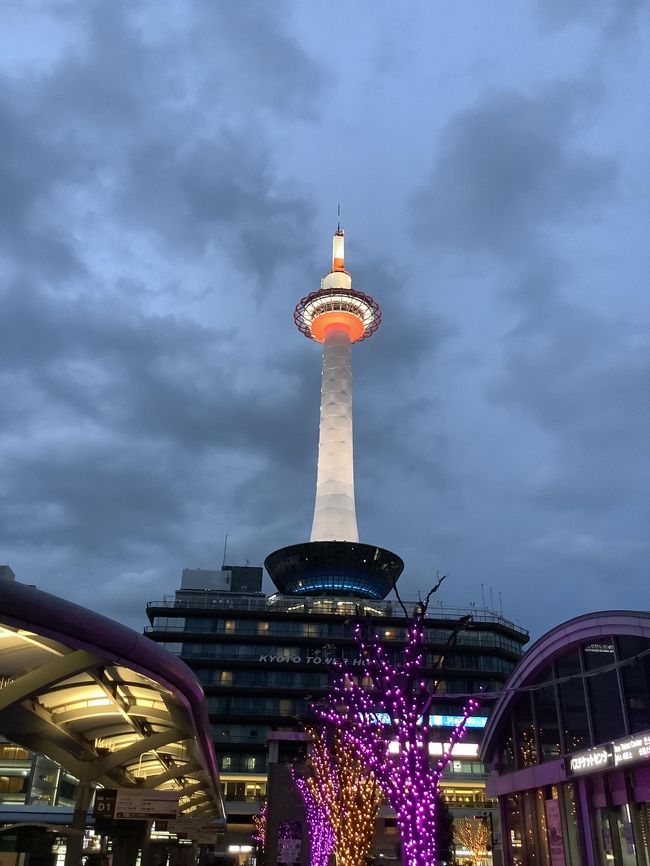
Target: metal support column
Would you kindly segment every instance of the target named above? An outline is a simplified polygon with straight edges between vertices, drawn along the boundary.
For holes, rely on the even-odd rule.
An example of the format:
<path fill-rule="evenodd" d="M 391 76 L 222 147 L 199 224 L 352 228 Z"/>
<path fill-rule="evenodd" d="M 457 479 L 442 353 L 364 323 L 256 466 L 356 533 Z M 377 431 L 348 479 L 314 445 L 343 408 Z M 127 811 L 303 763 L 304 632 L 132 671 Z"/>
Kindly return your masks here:
<path fill-rule="evenodd" d="M 87 815 L 92 796 L 92 789 L 89 782 L 79 781 L 75 795 L 75 801 L 72 825 L 72 829 L 79 832 L 68 835 L 66 845 L 65 866 L 79 866 L 81 859 L 83 848 L 83 841 Z"/>

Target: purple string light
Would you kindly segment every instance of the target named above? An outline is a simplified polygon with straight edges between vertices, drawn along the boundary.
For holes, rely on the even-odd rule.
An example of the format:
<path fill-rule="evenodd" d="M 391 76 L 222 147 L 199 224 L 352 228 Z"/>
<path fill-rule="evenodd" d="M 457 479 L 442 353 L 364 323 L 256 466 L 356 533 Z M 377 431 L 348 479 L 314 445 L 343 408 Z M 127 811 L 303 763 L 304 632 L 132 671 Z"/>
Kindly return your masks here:
<path fill-rule="evenodd" d="M 299 792 L 304 806 L 310 841 L 310 866 L 327 866 L 335 844 L 335 834 L 326 810 L 323 805 L 314 795 L 306 780 L 299 777 L 292 766 L 291 770 L 293 780 Z"/>
<path fill-rule="evenodd" d="M 377 637 L 367 643 L 362 638 L 360 625 L 355 626 L 355 634 L 362 661 L 361 670 L 353 672 L 342 660 L 336 663 L 340 673 L 334 679 L 329 696 L 312 708 L 322 721 L 339 729 L 346 740 L 374 773 L 390 806 L 394 809 L 400 834 L 405 866 L 433 866 L 436 861 L 436 810 L 439 785 L 455 745 L 463 737 L 467 720 L 478 709 L 478 702 L 471 697 L 464 706 L 460 723 L 454 727 L 439 759 L 432 760 L 428 750 L 432 732 L 428 713 L 435 694 L 435 685 L 430 689 L 423 677 L 426 637 L 422 623 L 424 611 L 414 617 L 409 626 L 401 664 L 391 665 Z M 391 743 L 397 743 L 397 753 L 391 751 Z"/>

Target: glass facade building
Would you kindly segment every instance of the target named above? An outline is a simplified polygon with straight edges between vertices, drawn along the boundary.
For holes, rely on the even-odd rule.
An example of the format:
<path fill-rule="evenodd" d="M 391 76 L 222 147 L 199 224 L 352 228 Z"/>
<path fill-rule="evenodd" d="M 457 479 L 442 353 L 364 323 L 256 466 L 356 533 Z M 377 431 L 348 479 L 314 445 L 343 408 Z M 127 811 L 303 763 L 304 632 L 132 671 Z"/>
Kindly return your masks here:
<path fill-rule="evenodd" d="M 601 866 L 650 866 L 650 613 L 608 612 L 580 617 L 563 624 L 535 643 L 510 677 L 489 722 L 481 754 L 491 770 L 487 791 L 499 797 L 507 866 Z"/>

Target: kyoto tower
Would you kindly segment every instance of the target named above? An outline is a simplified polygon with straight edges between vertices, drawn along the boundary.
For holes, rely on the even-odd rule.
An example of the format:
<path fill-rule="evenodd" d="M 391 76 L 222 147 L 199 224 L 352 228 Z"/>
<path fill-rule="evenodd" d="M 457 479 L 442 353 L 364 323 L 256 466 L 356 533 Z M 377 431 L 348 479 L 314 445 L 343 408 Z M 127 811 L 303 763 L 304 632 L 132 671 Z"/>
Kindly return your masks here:
<path fill-rule="evenodd" d="M 359 542 L 354 491 L 351 346 L 373 335 L 380 325 L 381 313 L 377 302 L 370 296 L 352 288 L 351 276 L 345 268 L 344 233 L 339 225 L 333 237 L 332 268 L 321 281 L 321 288 L 300 299 L 294 311 L 294 321 L 301 332 L 308 338 L 322 344 L 322 378 L 318 459 L 315 506 L 310 541 L 277 550 L 266 558 L 265 567 L 281 593 L 304 595 L 332 594 L 379 598 L 386 596 L 403 570 L 403 562 L 398 556 L 382 548 Z"/>

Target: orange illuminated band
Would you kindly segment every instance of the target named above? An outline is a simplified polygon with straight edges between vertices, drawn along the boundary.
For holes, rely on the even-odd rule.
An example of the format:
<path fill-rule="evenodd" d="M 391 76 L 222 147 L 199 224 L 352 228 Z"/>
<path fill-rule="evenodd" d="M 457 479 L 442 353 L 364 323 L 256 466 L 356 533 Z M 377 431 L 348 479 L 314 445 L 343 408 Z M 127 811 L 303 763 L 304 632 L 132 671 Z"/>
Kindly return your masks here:
<path fill-rule="evenodd" d="M 334 326 L 345 329 L 347 332 L 351 343 L 357 342 L 363 337 L 365 329 L 364 323 L 360 317 L 350 312 L 344 311 L 328 311 L 315 317 L 311 323 L 310 331 L 313 339 L 321 343 L 324 341 L 327 330 Z"/>
<path fill-rule="evenodd" d="M 306 337 L 322 343 L 324 339 L 326 329 L 333 324 L 341 325 L 349 330 L 351 342 L 358 342 L 371 336 L 379 327 L 381 320 L 381 312 L 378 305 L 370 295 L 349 288 L 337 287 L 321 289 L 302 298 L 294 310 L 294 320 L 297 326 Z"/>

